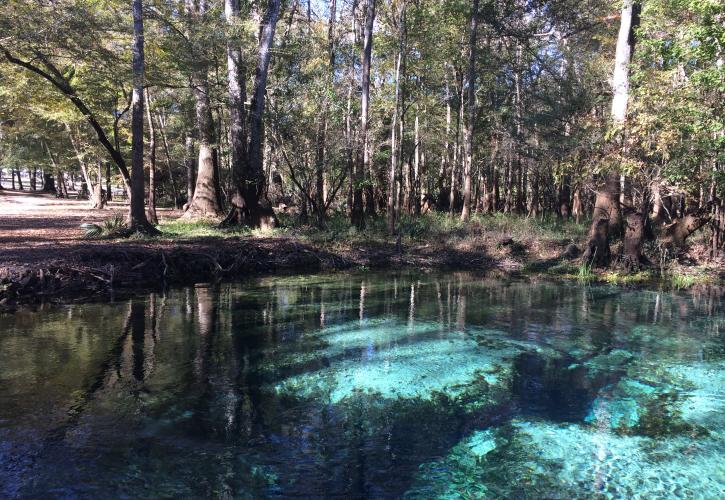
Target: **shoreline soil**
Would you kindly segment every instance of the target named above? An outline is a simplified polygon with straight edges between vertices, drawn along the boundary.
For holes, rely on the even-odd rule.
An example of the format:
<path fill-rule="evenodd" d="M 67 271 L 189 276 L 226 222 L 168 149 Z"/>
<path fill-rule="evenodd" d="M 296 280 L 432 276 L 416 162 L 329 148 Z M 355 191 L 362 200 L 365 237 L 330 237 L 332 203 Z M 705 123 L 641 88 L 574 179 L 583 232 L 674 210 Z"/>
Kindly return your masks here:
<path fill-rule="evenodd" d="M 126 210 L 121 204 L 102 211 L 88 210 L 85 201 L 59 200 L 47 196 L 8 192 L 0 195 L 0 311 L 12 310 L 18 306 L 44 303 L 94 300 L 174 286 L 237 280 L 264 274 L 302 274 L 347 270 L 384 270 L 389 269 L 475 271 L 495 277 L 524 276 L 530 278 L 578 279 L 587 282 L 603 281 L 615 284 L 658 286 L 663 282 L 655 264 L 644 272 L 632 275 L 619 274 L 615 271 L 588 271 L 584 277 L 574 244 L 582 238 L 580 226 L 542 223 L 526 218 L 482 218 L 463 226 L 442 214 L 412 220 L 400 229 L 404 237 L 398 239 L 385 234 L 384 223 L 361 233 L 353 232 L 339 220 L 329 222 L 340 226 L 321 231 L 290 228 L 266 234 L 222 234 L 212 226 L 173 226 L 180 214 L 172 210 L 159 210 L 165 235 L 154 239 L 82 239 L 81 223 L 100 221 Z M 695 260 L 680 270 L 681 283 L 674 283 L 675 289 L 701 283 L 720 284 L 725 283 L 725 268 Z"/>

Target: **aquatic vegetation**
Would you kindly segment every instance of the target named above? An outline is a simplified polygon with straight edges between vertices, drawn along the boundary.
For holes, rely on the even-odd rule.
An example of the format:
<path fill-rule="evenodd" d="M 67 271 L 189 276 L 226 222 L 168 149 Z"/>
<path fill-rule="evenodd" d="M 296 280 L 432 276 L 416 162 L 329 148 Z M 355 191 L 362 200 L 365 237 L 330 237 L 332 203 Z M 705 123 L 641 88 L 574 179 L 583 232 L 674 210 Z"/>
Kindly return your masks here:
<path fill-rule="evenodd" d="M 583 282 L 589 282 L 595 280 L 597 277 L 596 273 L 592 269 L 592 263 L 583 262 L 576 269 L 576 277 L 578 281 Z"/>

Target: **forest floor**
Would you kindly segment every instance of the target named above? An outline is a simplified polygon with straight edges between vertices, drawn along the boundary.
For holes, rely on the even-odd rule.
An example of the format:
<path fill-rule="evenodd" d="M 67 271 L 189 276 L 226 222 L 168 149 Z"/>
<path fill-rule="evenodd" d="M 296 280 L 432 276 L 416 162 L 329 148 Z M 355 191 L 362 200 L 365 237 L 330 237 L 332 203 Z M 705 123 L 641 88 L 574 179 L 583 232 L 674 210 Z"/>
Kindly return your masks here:
<path fill-rule="evenodd" d="M 224 232 L 211 223 L 191 223 L 177 220 L 182 212 L 170 209 L 158 209 L 162 236 L 154 238 L 106 239 L 84 239 L 80 224 L 101 222 L 127 211 L 123 203 L 113 202 L 105 210 L 91 210 L 87 200 L 58 199 L 51 195 L 3 190 L 0 194 L 0 307 L 51 300 L 84 299 L 159 287 L 165 284 L 188 284 L 226 279 L 237 279 L 256 273 L 285 272 L 312 272 L 349 269 L 451 269 L 477 271 L 500 275 L 556 276 L 621 283 L 632 283 L 651 280 L 651 271 L 632 277 L 614 273 L 594 274 L 585 269 L 567 252 L 572 244 L 581 244 L 586 234 L 586 225 L 508 216 L 478 217 L 465 224 L 445 214 L 434 214 L 416 218 L 404 217 L 400 222 L 400 240 L 386 235 L 384 220 L 370 220 L 365 231 L 352 229 L 343 216 L 333 216 L 324 231 L 281 215 L 282 228 L 266 232 L 243 229 Z M 690 285 L 704 281 L 722 281 L 723 275 L 693 261 L 685 272 L 679 272 L 677 285 Z"/>

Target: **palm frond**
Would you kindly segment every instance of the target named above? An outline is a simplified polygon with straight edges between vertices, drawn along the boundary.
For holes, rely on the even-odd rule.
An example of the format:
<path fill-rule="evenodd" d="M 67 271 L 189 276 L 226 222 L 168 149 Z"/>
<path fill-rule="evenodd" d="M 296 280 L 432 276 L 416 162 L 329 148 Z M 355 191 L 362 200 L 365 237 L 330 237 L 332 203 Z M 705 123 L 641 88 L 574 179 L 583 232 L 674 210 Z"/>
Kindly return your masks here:
<path fill-rule="evenodd" d="M 100 237 L 103 233 L 103 229 L 100 225 L 92 223 L 84 223 L 79 226 L 84 231 L 83 238 L 86 239 L 92 239 Z"/>

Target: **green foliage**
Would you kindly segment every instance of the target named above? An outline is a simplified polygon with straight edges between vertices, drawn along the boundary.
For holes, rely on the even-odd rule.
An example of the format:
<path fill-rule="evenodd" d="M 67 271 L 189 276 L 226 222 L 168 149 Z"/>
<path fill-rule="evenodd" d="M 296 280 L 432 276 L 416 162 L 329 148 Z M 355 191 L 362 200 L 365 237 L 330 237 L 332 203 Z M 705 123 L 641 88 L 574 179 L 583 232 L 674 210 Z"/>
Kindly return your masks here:
<path fill-rule="evenodd" d="M 577 268 L 577 272 L 576 277 L 579 282 L 585 283 L 593 281 L 597 278 L 596 272 L 595 274 L 592 269 L 592 264 L 587 262 L 582 262 Z"/>
<path fill-rule="evenodd" d="M 231 228 L 220 228 L 218 222 L 214 221 L 197 220 L 193 221 L 181 219 L 170 221 L 162 221 L 159 226 L 163 236 L 178 240 L 210 237 L 219 238 L 226 238 L 250 235 L 252 230 L 243 226 Z"/>
<path fill-rule="evenodd" d="M 128 233 L 128 227 L 124 217 L 120 214 L 116 214 L 108 219 L 104 220 L 101 224 L 89 223 L 83 223 L 80 227 L 84 232 L 83 239 L 111 239 L 126 236 Z"/>

